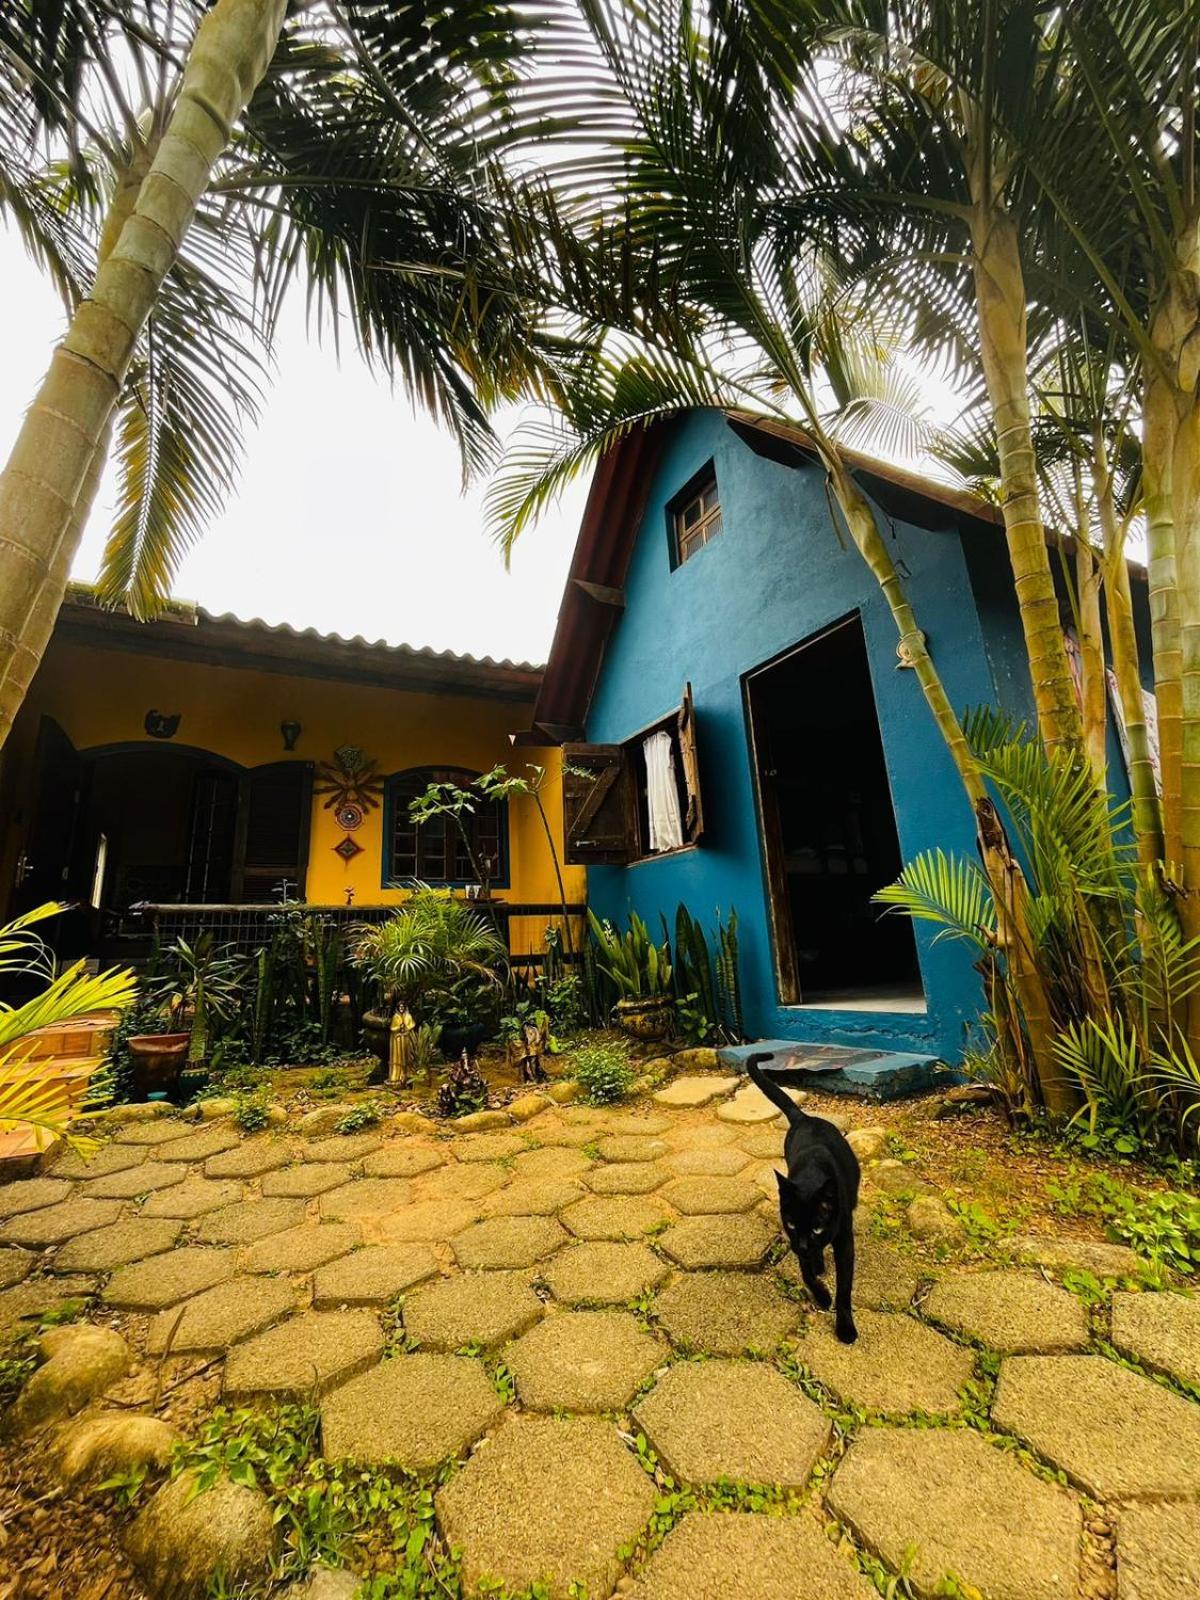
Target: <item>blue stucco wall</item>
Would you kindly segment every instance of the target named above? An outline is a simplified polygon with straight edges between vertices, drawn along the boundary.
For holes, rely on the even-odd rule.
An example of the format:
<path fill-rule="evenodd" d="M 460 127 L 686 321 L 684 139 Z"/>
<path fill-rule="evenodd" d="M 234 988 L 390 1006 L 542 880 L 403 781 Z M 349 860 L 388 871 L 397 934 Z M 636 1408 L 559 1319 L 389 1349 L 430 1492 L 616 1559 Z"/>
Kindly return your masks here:
<path fill-rule="evenodd" d="M 980 1010 L 980 987 L 965 949 L 918 928 L 918 952 L 928 1005 L 925 1015 L 782 1006 L 778 1003 L 767 919 L 764 874 L 743 705 L 742 675 L 857 609 L 862 617 L 903 857 L 936 846 L 974 853 L 972 820 L 962 788 L 912 672 L 896 669 L 896 632 L 884 601 L 858 553 L 835 534 L 819 469 L 784 467 L 753 454 L 718 413 L 693 413 L 672 430 L 651 485 L 626 583 L 627 607 L 610 641 L 586 725 L 589 741 L 622 742 L 678 705 L 685 680 L 694 687 L 706 831 L 701 847 L 666 858 L 589 870 L 589 898 L 598 914 L 624 920 L 634 908 L 656 927 L 660 910 L 671 919 L 679 900 L 706 922 L 717 905 L 740 913 L 745 1018 L 751 1035 L 939 1053 L 952 1061 L 961 1053 L 966 1028 Z M 958 531 L 912 528 L 880 514 L 881 525 L 909 576 L 908 589 L 954 704 L 962 708 L 994 700 L 997 663 L 1010 684 L 1017 682 L 1010 641 L 998 636 L 989 660 Z M 711 458 L 715 464 L 724 518 L 723 534 L 675 571 L 670 567 L 666 503 Z"/>

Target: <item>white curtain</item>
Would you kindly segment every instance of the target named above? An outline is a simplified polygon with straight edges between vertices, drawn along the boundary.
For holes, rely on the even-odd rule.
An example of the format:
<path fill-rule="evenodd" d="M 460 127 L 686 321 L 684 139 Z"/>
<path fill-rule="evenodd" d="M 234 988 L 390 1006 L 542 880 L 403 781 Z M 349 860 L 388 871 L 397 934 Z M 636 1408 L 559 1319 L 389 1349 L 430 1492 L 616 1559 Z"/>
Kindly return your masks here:
<path fill-rule="evenodd" d="M 672 740 L 667 732 L 659 731 L 644 739 L 643 750 L 647 774 L 647 793 L 649 824 L 649 850 L 654 853 L 681 847 L 683 840 Z"/>

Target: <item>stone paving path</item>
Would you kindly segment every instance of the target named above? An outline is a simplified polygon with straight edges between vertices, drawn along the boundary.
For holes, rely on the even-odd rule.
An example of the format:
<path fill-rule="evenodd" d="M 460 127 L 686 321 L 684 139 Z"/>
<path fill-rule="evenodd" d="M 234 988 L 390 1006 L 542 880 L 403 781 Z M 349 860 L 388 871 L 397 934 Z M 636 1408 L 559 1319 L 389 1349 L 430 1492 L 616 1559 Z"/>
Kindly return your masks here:
<path fill-rule="evenodd" d="M 519 1124 L 449 1137 L 433 1123 L 347 1137 L 244 1136 L 226 1123 L 132 1120 L 87 1164 L 66 1156 L 49 1173 L 0 1189 L 0 1346 L 56 1305 L 84 1296 L 125 1335 L 136 1361 L 221 1362 L 223 1395 L 239 1403 L 301 1398 L 319 1404 L 325 1455 L 423 1472 L 460 1462 L 436 1497 L 440 1531 L 460 1555 L 469 1594 L 546 1584 L 548 1595 L 603 1600 L 618 1586 L 637 1600 L 867 1600 L 869 1568 L 903 1574 L 915 1595 L 978 1594 L 986 1600 L 1177 1600 L 1200 1589 L 1200 1300 L 1122 1288 L 1090 1307 L 1054 1280 L 1090 1247 L 1026 1239 L 1008 1266 L 939 1265 L 871 1237 L 870 1196 L 895 1184 L 887 1159 L 865 1162 L 856 1346 L 839 1345 L 781 1251 L 774 1197 L 782 1120 L 737 1078 L 678 1076 L 655 1099 L 612 1110 L 551 1102 Z M 691 1493 L 664 1538 L 647 1536 L 668 1476 Z M 861 1151 L 884 1153 L 867 1105 L 846 1109 Z M 1119 1587 L 1109 1573 L 1115 1538 Z"/>

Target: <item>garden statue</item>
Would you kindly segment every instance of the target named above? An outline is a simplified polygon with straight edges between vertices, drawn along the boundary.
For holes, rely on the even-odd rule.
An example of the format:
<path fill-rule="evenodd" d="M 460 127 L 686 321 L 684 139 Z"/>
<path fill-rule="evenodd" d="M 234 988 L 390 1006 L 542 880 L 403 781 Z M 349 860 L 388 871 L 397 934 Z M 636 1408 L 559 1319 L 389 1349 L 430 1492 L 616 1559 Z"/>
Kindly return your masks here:
<path fill-rule="evenodd" d="M 401 1003 L 390 1019 L 388 1042 L 388 1084 L 397 1087 L 407 1086 L 411 1077 L 414 1049 L 414 1033 L 415 1025 L 412 1013 Z"/>

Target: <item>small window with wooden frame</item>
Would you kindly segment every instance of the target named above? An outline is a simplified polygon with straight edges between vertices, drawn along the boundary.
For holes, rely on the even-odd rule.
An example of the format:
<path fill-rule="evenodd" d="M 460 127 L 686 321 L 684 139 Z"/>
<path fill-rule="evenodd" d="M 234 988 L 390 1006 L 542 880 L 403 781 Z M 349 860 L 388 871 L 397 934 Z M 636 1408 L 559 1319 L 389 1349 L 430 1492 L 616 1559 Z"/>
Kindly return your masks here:
<path fill-rule="evenodd" d="M 678 567 L 695 554 L 722 531 L 723 519 L 714 467 L 711 461 L 669 502 L 667 509 L 671 542 L 672 565 Z"/>
<path fill-rule="evenodd" d="M 696 846 L 704 830 L 693 696 L 689 682 L 679 707 L 621 744 L 568 744 L 563 747 L 564 861 L 574 865 L 624 865 Z"/>

